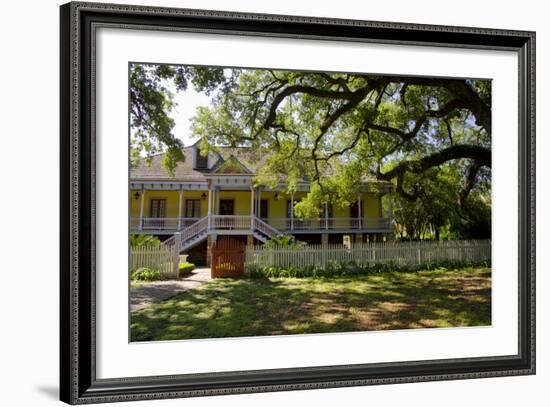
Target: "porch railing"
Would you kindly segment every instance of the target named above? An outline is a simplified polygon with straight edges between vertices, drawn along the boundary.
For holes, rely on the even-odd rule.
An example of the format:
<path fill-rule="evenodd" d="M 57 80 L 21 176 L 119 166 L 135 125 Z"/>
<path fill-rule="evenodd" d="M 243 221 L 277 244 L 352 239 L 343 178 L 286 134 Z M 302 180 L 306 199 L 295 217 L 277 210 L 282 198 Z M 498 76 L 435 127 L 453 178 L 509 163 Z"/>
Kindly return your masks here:
<path fill-rule="evenodd" d="M 168 218 L 144 217 L 141 223 L 141 230 L 174 230 L 183 229 L 192 225 L 197 222 L 201 218 L 184 218 L 172 217 Z M 131 218 L 130 224 L 132 230 L 139 230 L 140 226 L 140 218 Z"/>
<path fill-rule="evenodd" d="M 211 215 L 211 229 L 229 230 L 234 229 L 238 230 L 249 229 L 251 228 L 251 216 L 247 215 Z"/>
<path fill-rule="evenodd" d="M 268 218 L 263 220 L 276 229 L 283 231 L 308 231 L 339 230 L 345 231 L 352 230 L 368 230 L 384 232 L 385 231 L 391 231 L 391 218 L 386 217 L 372 218 L 355 218 L 333 217 L 329 218 L 300 219 L 296 218 Z"/>
<path fill-rule="evenodd" d="M 339 217 L 306 219 L 275 217 L 261 219 L 253 217 L 259 220 L 254 222 L 254 228 L 258 229 L 267 235 L 287 231 L 303 232 L 316 231 L 320 233 L 324 230 L 333 231 L 361 231 L 388 232 L 392 231 L 391 218 L 387 217 L 369 218 L 349 218 Z M 147 217 L 142 219 L 142 231 L 149 231 L 158 230 L 167 231 L 183 230 L 196 223 L 200 218 L 155 218 Z M 251 226 L 251 215 L 211 215 L 211 222 L 210 229 L 215 230 L 249 230 Z M 131 231 L 139 231 L 139 218 L 131 218 Z"/>

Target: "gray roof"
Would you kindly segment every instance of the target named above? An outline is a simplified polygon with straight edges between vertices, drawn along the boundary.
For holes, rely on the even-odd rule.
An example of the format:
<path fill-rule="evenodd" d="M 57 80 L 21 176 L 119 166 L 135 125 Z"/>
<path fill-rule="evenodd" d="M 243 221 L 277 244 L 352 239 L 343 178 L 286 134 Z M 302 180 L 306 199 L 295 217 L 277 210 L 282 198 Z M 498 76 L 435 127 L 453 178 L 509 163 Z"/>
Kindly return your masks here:
<path fill-rule="evenodd" d="M 216 149 L 219 160 L 211 169 L 200 170 L 193 168 L 193 156 L 194 146 L 190 146 L 182 148 L 185 158 L 185 162 L 179 162 L 175 169 L 173 174 L 169 174 L 167 170 L 162 166 L 163 154 L 154 155 L 151 159 L 150 166 L 146 159 L 141 161 L 130 169 L 130 179 L 135 180 L 157 180 L 204 181 L 208 178 L 204 176 L 219 168 L 222 163 L 233 157 L 248 169 L 251 173 L 255 173 L 258 168 L 261 168 L 269 154 L 264 150 L 255 150 L 245 147 L 217 147 Z M 363 176 L 363 182 L 377 182 L 376 180 L 367 176 Z"/>
<path fill-rule="evenodd" d="M 169 174 L 165 168 L 161 165 L 165 154 L 157 154 L 152 157 L 150 164 L 145 159 L 140 161 L 137 165 L 131 167 L 130 172 L 130 179 L 147 179 L 162 180 L 166 179 L 172 180 L 176 179 L 197 181 L 198 180 L 205 180 L 203 172 L 193 169 L 193 147 L 186 147 L 182 149 L 185 157 L 185 162 L 179 162 L 173 173 L 175 174 Z"/>
<path fill-rule="evenodd" d="M 144 159 L 130 169 L 130 179 L 137 179 L 172 180 L 176 179 L 197 181 L 195 180 L 206 180 L 205 175 L 210 173 L 211 169 L 200 170 L 193 168 L 193 155 L 194 147 L 190 146 L 182 148 L 185 158 L 185 162 L 179 162 L 175 169 L 173 174 L 169 174 L 167 170 L 162 165 L 164 154 L 158 154 L 153 156 L 150 163 Z M 212 170 L 219 168 L 220 164 L 233 157 L 246 167 L 251 173 L 255 173 L 265 160 L 266 155 L 262 152 L 243 147 L 220 147 L 216 148 L 219 161 L 213 166 Z"/>

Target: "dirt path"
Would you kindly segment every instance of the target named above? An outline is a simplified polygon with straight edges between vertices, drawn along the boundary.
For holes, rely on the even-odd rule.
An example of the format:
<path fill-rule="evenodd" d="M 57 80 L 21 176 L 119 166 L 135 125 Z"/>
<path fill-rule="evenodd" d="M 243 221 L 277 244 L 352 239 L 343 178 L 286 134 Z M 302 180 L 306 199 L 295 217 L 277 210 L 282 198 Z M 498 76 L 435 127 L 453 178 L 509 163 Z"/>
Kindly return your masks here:
<path fill-rule="evenodd" d="M 132 312 L 147 307 L 153 303 L 161 301 L 192 288 L 195 288 L 207 282 L 211 279 L 210 274 L 210 268 L 196 268 L 190 276 L 177 280 L 160 281 L 141 284 L 136 287 L 130 287 L 130 309 Z"/>

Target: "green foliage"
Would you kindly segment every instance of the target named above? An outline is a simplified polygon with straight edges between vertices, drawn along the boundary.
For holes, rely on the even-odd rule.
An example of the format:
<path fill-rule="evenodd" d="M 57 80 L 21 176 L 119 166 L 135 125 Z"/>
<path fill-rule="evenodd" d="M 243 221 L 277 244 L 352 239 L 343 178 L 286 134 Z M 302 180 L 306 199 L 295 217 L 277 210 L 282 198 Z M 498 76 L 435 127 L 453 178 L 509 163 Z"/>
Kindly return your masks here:
<path fill-rule="evenodd" d="M 144 246 L 149 246 L 156 247 L 160 246 L 161 242 L 159 238 L 155 236 L 151 235 L 143 234 L 135 234 L 135 233 L 130 235 L 130 247 L 132 248 Z"/>
<path fill-rule="evenodd" d="M 162 280 L 164 279 L 163 276 L 158 269 L 153 269 L 145 267 L 141 267 L 131 273 L 130 278 L 131 281 L 143 281 L 148 282 Z"/>
<path fill-rule="evenodd" d="M 132 131 L 134 144 L 142 153 L 132 153 L 133 159 L 161 151 L 167 151 L 164 164 L 169 170 L 177 164 L 179 147 L 170 132 L 173 126 L 168 116 L 173 106 L 172 89 L 183 91 L 190 85 L 211 96 L 212 105 L 199 107 L 192 121 L 192 133 L 201 138 L 201 153 L 212 151 L 219 146 L 246 146 L 253 150 L 251 161 L 262 161 L 255 182 L 272 187 L 285 184 L 288 193 L 295 192 L 301 182 L 308 181 L 311 190 L 295 207 L 297 217 L 319 217 L 326 203 L 342 209 L 356 201 L 360 185 L 365 179 L 382 181 L 373 185 L 374 193 L 388 181 L 393 182 L 396 191 L 395 206 L 399 212 L 398 231 L 405 238 L 439 237 L 441 233 L 464 238 L 475 235 L 485 235 L 490 228 L 490 203 L 491 82 L 486 80 L 469 80 L 383 76 L 356 74 L 247 69 L 233 69 L 156 65 L 133 65 L 131 72 Z"/>
<path fill-rule="evenodd" d="M 136 64 L 132 64 L 130 68 L 130 113 L 131 135 L 131 154 L 132 164 L 136 164 L 142 157 L 150 158 L 154 154 L 161 152 L 166 152 L 163 164 L 168 171 L 173 171 L 177 162 L 184 159 L 181 150 L 183 146 L 180 140 L 171 133 L 175 122 L 169 115 L 174 108 L 173 93 L 169 91 L 167 81 L 174 78 L 177 74 L 175 69 L 167 66 L 160 66 Z"/>
<path fill-rule="evenodd" d="M 389 262 L 383 263 L 361 264 L 352 261 L 348 262 L 332 262 L 325 266 L 320 266 L 314 265 L 302 267 L 291 266 L 287 267 L 261 266 L 253 264 L 247 265 L 245 276 L 251 278 L 325 278 L 375 274 L 379 273 L 398 272 L 415 272 L 421 270 L 432 270 L 445 271 L 451 269 L 470 267 L 476 266 L 483 267 L 490 267 L 490 263 L 486 262 L 475 263 L 463 261 L 451 261 L 429 262 L 421 264 L 409 265 L 402 265 Z"/>
<path fill-rule="evenodd" d="M 281 248 L 296 249 L 304 246 L 306 242 L 297 241 L 293 235 L 284 235 L 272 238 L 265 243 L 264 248 Z"/>
<path fill-rule="evenodd" d="M 185 158 L 182 152 L 183 143 L 172 132 L 175 123 L 170 114 L 176 106 L 173 91 L 185 91 L 190 83 L 199 91 L 203 91 L 209 94 L 221 83 L 226 82 L 222 68 L 210 68 L 147 64 L 130 64 L 130 90 L 131 161 L 133 165 L 144 159 L 150 161 L 151 156 L 160 152 L 164 153 L 162 164 L 169 174 L 172 174 L 179 161 L 183 162 Z"/>
<path fill-rule="evenodd" d="M 489 193 L 472 193 L 468 200 L 460 211 L 460 216 L 454 218 L 449 228 L 450 232 L 462 239 L 484 239 L 491 238 L 491 199 Z"/>
<path fill-rule="evenodd" d="M 450 165 L 444 165 L 439 168 L 428 171 L 422 176 L 407 181 L 407 186 L 416 191 L 419 199 L 411 201 L 398 194 L 392 194 L 391 198 L 394 218 L 397 225 L 396 236 L 400 239 L 410 240 L 431 239 L 483 239 L 491 237 L 491 222 L 490 175 L 486 170 L 481 171 L 478 177 L 477 185 L 471 191 L 464 205 L 459 204 L 459 192 L 456 187 L 464 176 L 456 166 Z"/>
<path fill-rule="evenodd" d="M 179 263 L 178 268 L 178 278 L 180 278 L 188 275 L 195 269 L 195 265 L 194 264 L 189 262 L 184 262 L 186 263 Z"/>
<path fill-rule="evenodd" d="M 489 151 L 491 146 L 490 125 L 487 116 L 490 111 L 490 81 L 425 80 L 426 84 L 408 83 L 407 78 L 395 78 L 385 83 L 384 78 L 334 73 L 248 70 L 237 70 L 238 79 L 229 86 L 220 86 L 212 107 L 199 109 L 193 123 L 193 132 L 202 139 L 201 146 L 242 145 L 270 152 L 256 177 L 256 182 L 273 187 L 282 184 L 287 185 L 287 192 L 296 191 L 298 183 L 304 179 L 310 182 L 309 194 L 295 205 L 296 215 L 301 218 L 319 217 L 326 203 L 342 209 L 356 201 L 361 181 L 367 177 L 372 179 L 397 168 L 402 168 L 399 176 L 392 176 L 399 196 L 395 198 L 402 214 L 403 228 L 408 230 L 407 238 L 414 238 L 456 223 L 457 217 L 464 217 L 466 213 L 457 213 L 458 199 L 470 167 L 475 164 L 473 160 L 441 158 L 443 165 L 420 161 L 444 150 L 463 145 L 479 147 L 480 151 Z M 483 166 L 473 179 L 474 189 L 482 183 L 490 186 L 490 170 Z M 462 100 L 464 94 L 480 99 L 481 111 Z M 477 226 L 454 228 L 459 236 L 463 236 L 459 230 L 474 230 L 481 222 L 473 222 Z M 441 115 L 426 113 L 439 111 L 449 112 Z M 356 101 L 350 94 L 362 95 Z M 414 197 L 405 201 L 405 195 Z M 438 174 L 439 170 L 450 174 Z"/>

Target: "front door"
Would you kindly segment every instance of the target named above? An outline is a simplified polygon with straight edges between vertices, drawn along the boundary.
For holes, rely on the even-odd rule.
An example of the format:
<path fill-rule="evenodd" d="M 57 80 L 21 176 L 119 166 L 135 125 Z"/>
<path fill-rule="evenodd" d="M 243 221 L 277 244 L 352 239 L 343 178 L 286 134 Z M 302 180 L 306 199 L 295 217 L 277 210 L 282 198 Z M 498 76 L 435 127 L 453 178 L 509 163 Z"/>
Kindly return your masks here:
<path fill-rule="evenodd" d="M 222 215 L 234 215 L 234 200 L 225 199 L 221 199 L 220 202 L 220 210 L 219 214 Z"/>

